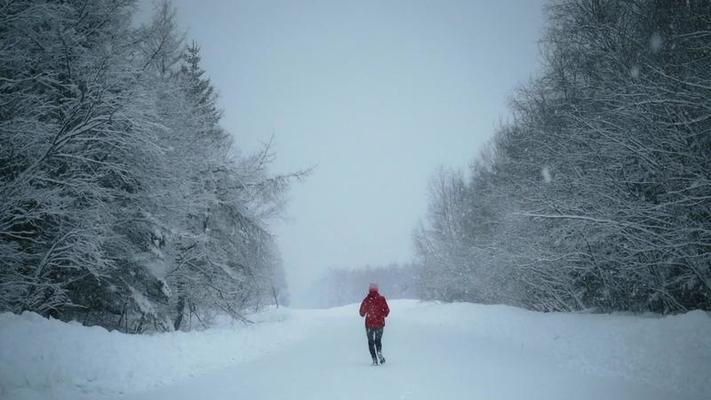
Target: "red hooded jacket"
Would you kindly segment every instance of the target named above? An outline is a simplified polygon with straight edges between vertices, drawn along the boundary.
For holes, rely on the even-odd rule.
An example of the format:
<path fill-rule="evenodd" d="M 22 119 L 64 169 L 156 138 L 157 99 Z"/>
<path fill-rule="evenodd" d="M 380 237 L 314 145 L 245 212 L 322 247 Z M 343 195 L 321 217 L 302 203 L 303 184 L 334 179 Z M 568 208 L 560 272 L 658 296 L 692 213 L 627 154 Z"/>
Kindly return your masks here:
<path fill-rule="evenodd" d="M 365 324 L 367 328 L 381 328 L 385 326 L 385 319 L 389 314 L 389 308 L 385 298 L 378 293 L 377 289 L 371 289 L 368 294 L 362 302 L 360 308 L 360 316 L 365 318 Z"/>

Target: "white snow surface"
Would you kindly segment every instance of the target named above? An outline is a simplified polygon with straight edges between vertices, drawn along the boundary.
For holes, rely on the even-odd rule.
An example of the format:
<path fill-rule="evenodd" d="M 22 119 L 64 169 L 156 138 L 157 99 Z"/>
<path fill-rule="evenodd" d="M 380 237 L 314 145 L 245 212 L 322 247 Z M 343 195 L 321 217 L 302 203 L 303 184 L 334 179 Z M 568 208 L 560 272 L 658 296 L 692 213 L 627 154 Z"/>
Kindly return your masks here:
<path fill-rule="evenodd" d="M 491 306 L 461 303 L 449 304 L 400 300 L 390 302 L 391 310 L 383 338 L 383 350 L 388 362 L 381 367 L 371 367 L 363 325 L 355 304 L 327 310 L 273 309 L 251 316 L 257 323 L 249 326 L 223 321 L 207 331 L 142 335 L 128 335 L 99 328 L 45 319 L 35 314 L 0 314 L 0 399 L 8 399 L 292 399 L 640 399 L 711 399 L 711 315 L 698 311 L 668 317 L 569 313 L 538 313 L 505 306 Z"/>

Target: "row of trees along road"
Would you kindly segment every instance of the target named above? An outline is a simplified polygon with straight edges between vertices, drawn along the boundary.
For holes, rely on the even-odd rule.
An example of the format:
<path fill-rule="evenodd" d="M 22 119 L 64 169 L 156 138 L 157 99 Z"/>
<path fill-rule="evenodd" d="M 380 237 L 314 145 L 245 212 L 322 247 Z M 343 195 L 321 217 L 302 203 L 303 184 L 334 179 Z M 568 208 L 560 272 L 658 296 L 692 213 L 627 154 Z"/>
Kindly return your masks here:
<path fill-rule="evenodd" d="M 264 222 L 280 210 L 289 181 L 302 175 L 272 176 L 266 170 L 273 157 L 268 145 L 255 155 L 241 155 L 221 126 L 215 91 L 200 65 L 199 46 L 186 44 L 176 25 L 174 8 L 166 1 L 157 5 L 152 21 L 137 28 L 133 22 L 134 0 L 56 1 L 20 0 L 0 3 L 0 311 L 30 311 L 131 332 L 190 328 L 217 310 L 241 319 L 243 310 L 275 301 L 286 287 L 277 248 Z"/>
<path fill-rule="evenodd" d="M 460 171 L 442 171 L 432 182 L 429 215 L 416 232 L 418 263 L 422 264 L 418 286 L 421 297 L 454 301 L 500 302 L 542 310 L 620 310 L 669 312 L 695 309 L 711 310 L 711 3 L 704 1 L 631 0 L 557 0 L 547 4 L 547 26 L 542 44 L 544 64 L 540 76 L 519 90 L 512 99 L 512 120 L 497 130 L 490 147 L 479 156 L 466 174 Z"/>

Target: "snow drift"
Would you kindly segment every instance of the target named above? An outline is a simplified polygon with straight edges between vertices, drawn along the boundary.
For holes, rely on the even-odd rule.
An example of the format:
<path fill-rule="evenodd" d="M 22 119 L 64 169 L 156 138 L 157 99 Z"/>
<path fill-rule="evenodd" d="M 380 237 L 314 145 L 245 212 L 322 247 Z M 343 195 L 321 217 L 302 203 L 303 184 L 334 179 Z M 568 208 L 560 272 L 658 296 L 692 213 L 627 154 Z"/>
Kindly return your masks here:
<path fill-rule="evenodd" d="M 49 393 L 58 398 L 71 398 L 71 393 L 119 394 L 172 383 L 178 380 L 233 364 L 248 361 L 298 339 L 304 331 L 299 323 L 298 312 L 282 310 L 264 312 L 253 316 L 256 324 L 247 326 L 237 322 L 221 320 L 209 331 L 175 332 L 151 335 L 130 335 L 95 327 L 85 327 L 76 322 L 68 323 L 43 318 L 34 313 L 13 314 L 7 313 L 0 314 L 0 398 L 43 398 L 42 393 Z M 289 323 L 289 329 L 283 329 Z"/>
<path fill-rule="evenodd" d="M 711 320 L 709 313 L 701 311 L 663 317 L 655 314 L 636 315 L 622 314 L 549 313 L 533 312 L 513 307 L 496 305 L 478 305 L 462 303 L 444 305 L 431 303 L 421 305 L 414 316 L 444 327 L 465 330 L 482 339 L 508 342 L 510 346 L 520 348 L 522 352 L 539 352 L 542 356 L 555 358 L 560 365 L 600 376 L 613 376 L 641 382 L 673 391 L 698 394 L 699 398 L 711 398 Z"/>

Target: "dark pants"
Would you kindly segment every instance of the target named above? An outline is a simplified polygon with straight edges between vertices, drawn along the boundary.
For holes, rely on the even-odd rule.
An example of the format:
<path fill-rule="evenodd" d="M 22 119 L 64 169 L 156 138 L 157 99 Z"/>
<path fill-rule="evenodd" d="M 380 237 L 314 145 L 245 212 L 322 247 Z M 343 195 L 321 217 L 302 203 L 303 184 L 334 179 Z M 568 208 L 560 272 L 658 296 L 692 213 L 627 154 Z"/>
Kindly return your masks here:
<path fill-rule="evenodd" d="M 369 350 L 372 358 L 374 361 L 378 359 L 381 354 L 382 345 L 381 340 L 383 333 L 383 327 L 377 328 L 370 328 L 366 327 L 366 334 L 367 334 Z"/>

